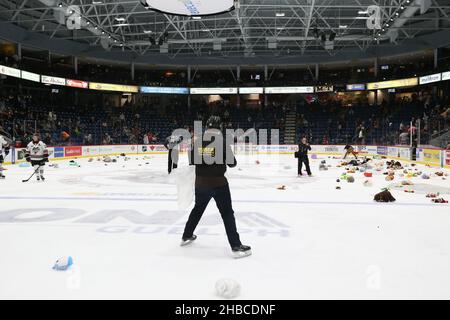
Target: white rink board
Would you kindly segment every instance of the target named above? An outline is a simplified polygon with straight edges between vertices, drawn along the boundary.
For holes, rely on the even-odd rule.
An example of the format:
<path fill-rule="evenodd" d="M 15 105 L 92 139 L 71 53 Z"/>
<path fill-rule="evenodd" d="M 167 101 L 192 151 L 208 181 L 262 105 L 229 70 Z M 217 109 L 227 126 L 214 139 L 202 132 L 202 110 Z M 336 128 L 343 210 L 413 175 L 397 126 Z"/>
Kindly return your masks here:
<path fill-rule="evenodd" d="M 167 149 L 162 145 L 103 145 L 99 146 L 83 146 L 49 147 L 50 159 L 55 160 L 109 156 L 116 156 L 121 154 L 132 155 L 144 154 L 151 155 L 167 153 Z M 394 147 L 363 145 L 359 145 L 354 147 L 360 156 L 386 156 L 393 159 L 397 159 L 407 161 L 411 160 L 411 149 L 406 147 Z M 297 145 L 252 145 L 236 144 L 233 150 L 238 154 L 292 154 L 298 149 Z M 436 166 L 444 166 L 446 162 L 446 154 L 444 150 L 418 149 L 417 156 L 418 163 Z M 344 145 L 312 145 L 312 149 L 311 154 L 339 156 L 345 154 Z M 21 149 L 15 149 L 15 161 L 19 163 L 24 161 Z M 13 160 L 10 155 L 5 162 L 8 164 Z M 182 151 L 186 151 L 186 147 L 183 144 Z"/>

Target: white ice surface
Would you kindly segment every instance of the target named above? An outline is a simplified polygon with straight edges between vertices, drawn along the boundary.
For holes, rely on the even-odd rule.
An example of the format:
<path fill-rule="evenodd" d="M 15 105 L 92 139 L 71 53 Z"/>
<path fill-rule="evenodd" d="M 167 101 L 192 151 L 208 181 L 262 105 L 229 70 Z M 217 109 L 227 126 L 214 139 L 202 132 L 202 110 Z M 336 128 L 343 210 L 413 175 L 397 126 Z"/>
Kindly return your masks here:
<path fill-rule="evenodd" d="M 355 184 L 341 183 L 342 190 L 335 190 L 336 180 L 344 169 L 335 168 L 337 160 L 321 157 L 334 167 L 325 173 L 317 171 L 321 159 L 311 161 L 315 177 L 296 178 L 296 160 L 291 156 L 259 156 L 260 165 L 255 164 L 256 157 L 238 157 L 239 166 L 228 173 L 238 225 L 243 243 L 253 246 L 253 257 L 239 260 L 232 259 L 219 214 L 212 200 L 197 230 L 198 240 L 189 247 L 180 247 L 179 242 L 188 211 L 178 212 L 175 179 L 166 175 L 166 156 L 160 155 L 149 160 L 133 157 L 131 161 L 108 164 L 79 160 L 81 168 L 69 167 L 68 161 L 60 161 L 58 169 L 46 168 L 46 183 L 31 180 L 28 184 L 20 182 L 31 174 L 31 168 L 8 167 L 7 179 L 0 182 L 0 299 L 40 298 L 49 299 L 216 299 L 214 284 L 221 278 L 235 279 L 242 287 L 241 299 L 338 299 L 450 298 L 450 210 L 447 204 L 434 204 L 422 194 L 409 194 L 400 189 L 392 191 L 398 202 L 392 204 L 373 203 L 373 195 L 388 185 L 381 174 L 375 175 L 373 188 L 363 187 L 364 178 L 357 172 Z M 63 256 L 72 256 L 75 264 L 69 272 L 56 272 L 51 269 L 54 262 Z M 450 188 L 449 180 L 434 177 L 427 181 L 415 177 L 414 182 Z M 436 169 L 420 167 L 424 172 L 433 173 Z M 286 185 L 287 191 L 276 190 L 279 185 Z"/>

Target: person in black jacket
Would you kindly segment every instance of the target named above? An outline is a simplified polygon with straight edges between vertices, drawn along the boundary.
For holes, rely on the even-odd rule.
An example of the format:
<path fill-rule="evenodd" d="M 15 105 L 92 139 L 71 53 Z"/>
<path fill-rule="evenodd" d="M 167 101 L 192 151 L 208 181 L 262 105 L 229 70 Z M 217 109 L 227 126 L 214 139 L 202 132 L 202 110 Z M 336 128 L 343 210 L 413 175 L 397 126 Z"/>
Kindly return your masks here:
<path fill-rule="evenodd" d="M 171 174 L 172 170 L 177 168 L 178 166 L 179 154 L 179 145 L 182 141 L 182 137 L 178 137 L 172 135 L 167 138 L 166 139 L 164 144 L 165 148 L 169 150 L 168 159 L 168 173 Z"/>
<path fill-rule="evenodd" d="M 302 138 L 301 142 L 298 146 L 299 150 L 296 154 L 296 158 L 298 159 L 298 175 L 302 177 L 302 170 L 303 164 L 305 164 L 307 172 L 309 176 L 313 176 L 312 175 L 309 163 L 308 152 L 312 150 L 311 146 L 308 143 L 306 137 Z"/>
<path fill-rule="evenodd" d="M 237 163 L 231 148 L 226 142 L 221 130 L 221 118 L 213 116 L 207 122 L 207 129 L 202 140 L 194 138 L 191 157 L 190 158 L 191 164 L 195 165 L 196 172 L 195 191 L 195 206 L 191 212 L 188 220 L 186 224 L 182 238 L 182 246 L 188 245 L 197 239 L 194 232 L 210 200 L 214 198 L 224 223 L 228 240 L 235 258 L 248 257 L 251 253 L 251 248 L 242 244 L 237 230 L 228 181 L 224 175 L 228 167 L 236 167 Z"/>

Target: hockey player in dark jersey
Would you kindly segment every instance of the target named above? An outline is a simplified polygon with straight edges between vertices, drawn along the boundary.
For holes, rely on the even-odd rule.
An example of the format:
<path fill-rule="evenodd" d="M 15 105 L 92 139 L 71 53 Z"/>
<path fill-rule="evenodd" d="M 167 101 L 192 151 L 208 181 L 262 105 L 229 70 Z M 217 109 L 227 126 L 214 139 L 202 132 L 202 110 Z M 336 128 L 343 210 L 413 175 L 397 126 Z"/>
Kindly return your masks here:
<path fill-rule="evenodd" d="M 246 257 L 251 255 L 251 248 L 242 244 L 237 230 L 228 181 L 224 175 L 228 167 L 235 167 L 237 163 L 230 146 L 226 142 L 222 132 L 222 125 L 220 117 L 212 116 L 207 122 L 207 128 L 203 139 L 194 139 L 190 161 L 196 168 L 195 195 L 195 206 L 191 212 L 188 220 L 186 224 L 182 239 L 182 246 L 188 245 L 197 239 L 194 232 L 210 200 L 214 198 L 224 223 L 229 243 L 234 257 L 239 258 Z"/>
<path fill-rule="evenodd" d="M 358 154 L 355 150 L 353 146 L 349 145 L 346 145 L 344 149 L 345 150 L 345 154 L 343 159 L 345 159 L 348 157 L 346 156 L 352 155 L 356 158 L 354 159 L 358 159 Z"/>
<path fill-rule="evenodd" d="M 0 134 L 0 179 L 5 179 L 5 177 L 3 174 L 3 165 L 5 157 L 9 155 L 10 150 L 10 146 L 7 140 Z"/>
<path fill-rule="evenodd" d="M 178 166 L 179 154 L 179 150 L 180 146 L 179 145 L 182 141 L 182 137 L 175 136 L 171 135 L 166 140 L 164 144 L 165 148 L 169 150 L 168 159 L 168 173 L 171 174 L 172 170 L 177 168 Z"/>
<path fill-rule="evenodd" d="M 46 144 L 40 140 L 39 134 L 34 134 L 32 138 L 33 139 L 28 145 L 25 151 L 25 157 L 27 162 L 31 162 L 31 164 L 36 173 L 37 179 L 38 181 L 42 180 L 43 182 L 45 179 L 43 175 L 45 163 L 48 162 L 49 155 Z"/>

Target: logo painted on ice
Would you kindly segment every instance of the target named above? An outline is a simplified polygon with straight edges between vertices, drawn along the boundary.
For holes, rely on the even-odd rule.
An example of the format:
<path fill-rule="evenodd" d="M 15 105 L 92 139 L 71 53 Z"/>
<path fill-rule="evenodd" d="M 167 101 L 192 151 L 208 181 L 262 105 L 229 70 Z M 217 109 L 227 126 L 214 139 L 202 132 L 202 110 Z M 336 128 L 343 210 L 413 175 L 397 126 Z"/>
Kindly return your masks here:
<path fill-rule="evenodd" d="M 44 223 L 60 221 L 65 221 L 76 224 L 97 225 L 103 225 L 95 231 L 102 233 L 116 234 L 123 233 L 148 234 L 182 234 L 186 216 L 185 212 L 179 211 L 158 211 L 151 215 L 145 214 L 135 210 L 117 210 L 109 209 L 91 213 L 82 209 L 54 208 L 31 208 L 29 209 L 20 209 L 0 211 L 0 223 L 13 223 L 17 224 L 30 223 Z M 290 233 L 289 226 L 273 218 L 258 212 L 238 212 L 236 218 L 240 224 L 239 233 L 253 233 L 260 237 L 274 236 L 283 237 L 289 237 Z M 213 214 L 204 216 L 199 227 L 197 234 L 202 235 L 220 235 L 223 231 L 218 232 L 216 226 L 222 225 L 222 221 L 219 214 Z M 111 225 L 116 219 L 120 219 L 120 225 Z M 128 224 L 124 223 L 126 220 Z"/>

